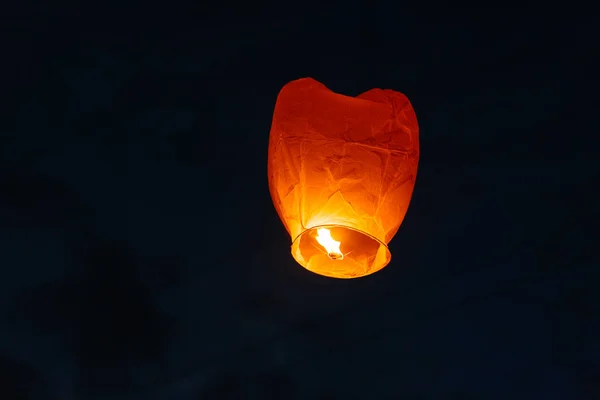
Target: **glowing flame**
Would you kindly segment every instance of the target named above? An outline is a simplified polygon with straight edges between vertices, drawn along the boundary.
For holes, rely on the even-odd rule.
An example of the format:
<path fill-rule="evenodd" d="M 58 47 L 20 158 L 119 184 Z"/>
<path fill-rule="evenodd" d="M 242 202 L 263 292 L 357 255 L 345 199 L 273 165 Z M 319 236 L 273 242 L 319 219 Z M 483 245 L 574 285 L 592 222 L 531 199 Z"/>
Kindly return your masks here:
<path fill-rule="evenodd" d="M 317 230 L 318 234 L 316 238 L 317 242 L 325 249 L 329 257 L 333 260 L 339 260 L 343 259 L 343 254 L 340 249 L 341 242 L 337 241 L 332 238 L 330 230 L 326 228 L 318 228 Z"/>

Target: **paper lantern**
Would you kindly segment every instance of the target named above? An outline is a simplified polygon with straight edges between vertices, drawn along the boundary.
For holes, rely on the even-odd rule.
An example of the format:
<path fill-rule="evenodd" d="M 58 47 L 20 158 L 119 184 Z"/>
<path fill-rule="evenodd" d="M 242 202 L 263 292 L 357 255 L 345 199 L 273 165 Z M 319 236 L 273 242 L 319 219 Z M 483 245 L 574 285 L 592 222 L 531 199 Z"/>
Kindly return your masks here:
<path fill-rule="evenodd" d="M 268 173 L 270 192 L 276 209 L 292 240 L 292 255 L 299 264 L 317 274 L 340 278 L 353 278 L 372 274 L 385 266 L 391 261 L 391 254 L 387 246 L 403 221 L 408 208 L 414 187 L 419 157 L 418 124 L 414 110 L 406 96 L 391 90 L 372 89 L 356 97 L 350 97 L 335 93 L 310 77 L 287 83 L 278 94 L 270 134 L 268 157 Z"/>

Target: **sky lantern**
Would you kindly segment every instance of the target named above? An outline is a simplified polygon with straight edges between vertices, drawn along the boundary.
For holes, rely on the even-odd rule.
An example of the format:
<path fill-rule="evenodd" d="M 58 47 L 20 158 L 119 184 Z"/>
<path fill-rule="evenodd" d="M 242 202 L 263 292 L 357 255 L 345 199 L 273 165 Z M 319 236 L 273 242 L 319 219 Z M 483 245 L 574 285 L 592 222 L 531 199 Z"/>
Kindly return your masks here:
<path fill-rule="evenodd" d="M 321 275 L 339 278 L 354 278 L 369 275 L 385 267 L 392 258 L 387 245 L 399 229 L 407 211 L 415 184 L 419 157 L 418 124 L 414 110 L 406 95 L 392 90 L 373 89 L 354 97 L 334 93 L 322 84 L 308 77 L 290 82 L 284 86 L 277 97 L 270 134 L 268 154 L 268 177 L 271 196 L 275 207 L 292 240 L 291 253 L 295 260 L 306 269 Z"/>

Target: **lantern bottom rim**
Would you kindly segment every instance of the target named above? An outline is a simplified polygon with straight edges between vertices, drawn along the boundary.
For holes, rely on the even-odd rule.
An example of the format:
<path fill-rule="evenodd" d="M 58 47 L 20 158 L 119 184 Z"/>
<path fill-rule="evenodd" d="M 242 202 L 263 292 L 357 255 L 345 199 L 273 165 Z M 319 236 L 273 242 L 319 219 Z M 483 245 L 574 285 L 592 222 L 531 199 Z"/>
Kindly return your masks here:
<path fill-rule="evenodd" d="M 390 262 L 391 254 L 386 244 L 372 235 L 352 227 L 337 224 L 316 226 L 306 229 L 293 240 L 291 248 L 292 256 L 298 263 L 311 272 L 324 276 L 345 279 L 357 278 L 369 275 L 380 270 Z"/>

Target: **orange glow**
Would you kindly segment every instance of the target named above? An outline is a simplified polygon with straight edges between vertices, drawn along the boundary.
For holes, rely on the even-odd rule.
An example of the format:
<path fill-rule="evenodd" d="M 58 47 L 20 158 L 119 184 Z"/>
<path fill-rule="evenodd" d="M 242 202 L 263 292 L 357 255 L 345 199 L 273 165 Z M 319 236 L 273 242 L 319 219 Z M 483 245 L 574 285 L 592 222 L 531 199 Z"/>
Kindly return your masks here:
<path fill-rule="evenodd" d="M 391 90 L 372 89 L 356 97 L 350 97 L 335 93 L 310 77 L 287 83 L 278 94 L 270 135 L 268 161 L 269 186 L 274 205 L 292 240 L 292 255 L 299 264 L 317 274 L 340 278 L 354 278 L 371 274 L 386 266 L 392 260 L 387 245 L 396 233 L 406 214 L 414 187 L 419 157 L 418 123 L 413 108 L 406 96 Z"/>

